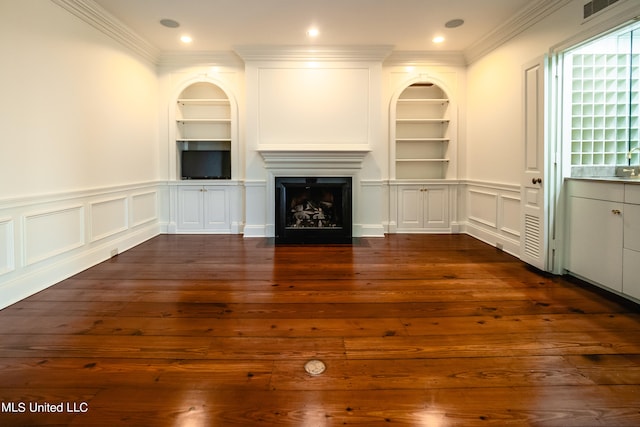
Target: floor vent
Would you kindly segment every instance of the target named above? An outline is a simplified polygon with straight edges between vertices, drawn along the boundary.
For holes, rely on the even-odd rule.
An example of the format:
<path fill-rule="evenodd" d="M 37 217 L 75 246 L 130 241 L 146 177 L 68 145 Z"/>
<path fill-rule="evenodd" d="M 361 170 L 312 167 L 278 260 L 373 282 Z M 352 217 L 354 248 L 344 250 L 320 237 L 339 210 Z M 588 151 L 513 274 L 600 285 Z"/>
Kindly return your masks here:
<path fill-rule="evenodd" d="M 583 11 L 583 19 L 586 19 L 595 14 L 599 12 L 613 4 L 619 0 L 592 0 L 584 5 Z"/>

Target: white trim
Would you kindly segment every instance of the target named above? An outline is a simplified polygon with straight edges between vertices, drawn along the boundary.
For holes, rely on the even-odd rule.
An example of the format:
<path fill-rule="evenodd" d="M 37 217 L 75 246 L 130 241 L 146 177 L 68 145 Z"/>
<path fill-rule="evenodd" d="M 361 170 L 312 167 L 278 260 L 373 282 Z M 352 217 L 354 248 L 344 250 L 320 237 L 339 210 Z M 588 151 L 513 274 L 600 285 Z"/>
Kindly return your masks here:
<path fill-rule="evenodd" d="M 536 1 L 531 1 L 517 14 L 509 19 L 486 36 L 481 38 L 475 43 L 465 50 L 465 55 L 468 64 L 471 64 L 507 42 L 537 23 L 543 20 L 565 6 L 574 1 L 572 0 L 538 0 Z"/>
<path fill-rule="evenodd" d="M 130 50 L 151 63 L 156 64 L 159 58 L 160 50 L 151 44 L 92 0 L 50 0 L 80 19 L 123 45 Z"/>

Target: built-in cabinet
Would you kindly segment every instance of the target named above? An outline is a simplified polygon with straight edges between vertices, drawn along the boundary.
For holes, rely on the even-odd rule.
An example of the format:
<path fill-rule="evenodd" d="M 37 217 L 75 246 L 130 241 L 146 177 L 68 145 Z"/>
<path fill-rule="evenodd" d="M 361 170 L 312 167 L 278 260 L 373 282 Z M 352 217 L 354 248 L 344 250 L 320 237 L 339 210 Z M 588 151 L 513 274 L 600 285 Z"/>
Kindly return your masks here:
<path fill-rule="evenodd" d="M 397 222 L 397 232 L 406 232 L 449 231 L 450 220 L 449 219 L 449 190 L 448 186 L 413 184 L 408 185 L 399 185 L 397 188 L 399 202 L 397 209 L 398 213 Z"/>
<path fill-rule="evenodd" d="M 451 232 L 451 216 L 450 201 L 451 186 L 455 181 L 455 111 L 446 90 L 438 84 L 427 80 L 412 81 L 399 90 L 392 99 L 390 109 L 390 191 L 391 207 L 389 232 Z"/>
<path fill-rule="evenodd" d="M 198 80 L 183 88 L 175 101 L 174 120 L 176 181 L 170 188 L 172 201 L 170 231 L 180 233 L 242 233 L 241 186 L 231 178 L 239 172 L 231 166 L 238 163 L 233 158 L 237 152 L 236 105 L 225 90 L 211 81 Z"/>
<path fill-rule="evenodd" d="M 178 211 L 178 229 L 185 232 L 190 231 L 197 231 L 225 233 L 230 233 L 232 228 L 230 216 L 230 203 L 231 199 L 230 188 L 225 186 L 205 185 L 193 184 L 195 185 L 181 185 L 177 187 Z"/>
<path fill-rule="evenodd" d="M 567 185 L 568 194 L 567 209 L 567 250 L 565 267 L 568 272 L 588 281 L 629 297 L 640 299 L 640 224 L 636 224 L 636 219 L 640 218 L 640 185 L 602 181 L 580 180 L 568 180 Z"/>

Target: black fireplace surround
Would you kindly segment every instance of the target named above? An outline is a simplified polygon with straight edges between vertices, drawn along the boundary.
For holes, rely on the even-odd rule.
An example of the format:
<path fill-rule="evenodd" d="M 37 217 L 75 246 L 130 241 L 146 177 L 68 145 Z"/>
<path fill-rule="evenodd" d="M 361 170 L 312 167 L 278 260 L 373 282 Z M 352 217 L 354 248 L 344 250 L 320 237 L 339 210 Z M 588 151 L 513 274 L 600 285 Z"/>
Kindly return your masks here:
<path fill-rule="evenodd" d="M 275 177 L 275 244 L 352 243 L 352 177 Z"/>

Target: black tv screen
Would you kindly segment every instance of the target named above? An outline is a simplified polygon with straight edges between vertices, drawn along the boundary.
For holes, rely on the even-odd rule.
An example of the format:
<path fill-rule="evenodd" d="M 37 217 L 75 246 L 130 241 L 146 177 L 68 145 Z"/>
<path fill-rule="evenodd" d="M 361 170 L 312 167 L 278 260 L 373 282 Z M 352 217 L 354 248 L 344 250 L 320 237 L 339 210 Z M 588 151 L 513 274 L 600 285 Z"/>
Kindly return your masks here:
<path fill-rule="evenodd" d="M 182 151 L 181 158 L 181 175 L 182 179 L 231 179 L 230 155 L 230 151 L 214 150 L 199 150 L 197 151 Z"/>

